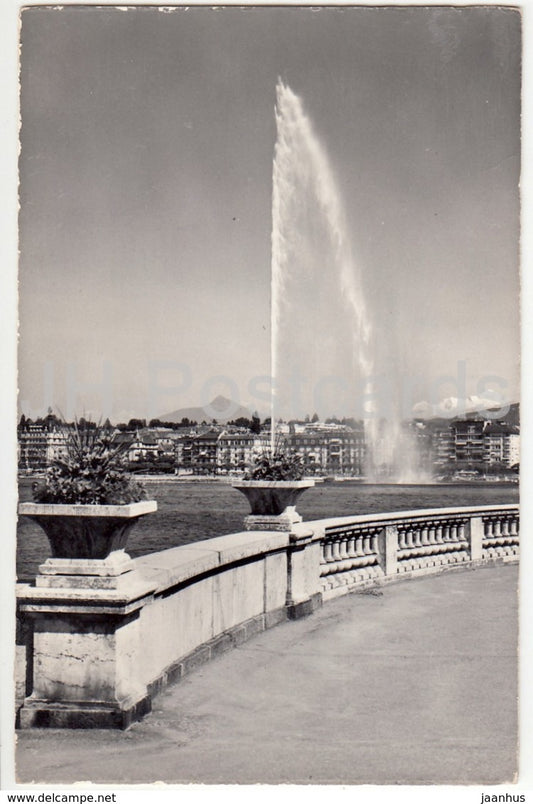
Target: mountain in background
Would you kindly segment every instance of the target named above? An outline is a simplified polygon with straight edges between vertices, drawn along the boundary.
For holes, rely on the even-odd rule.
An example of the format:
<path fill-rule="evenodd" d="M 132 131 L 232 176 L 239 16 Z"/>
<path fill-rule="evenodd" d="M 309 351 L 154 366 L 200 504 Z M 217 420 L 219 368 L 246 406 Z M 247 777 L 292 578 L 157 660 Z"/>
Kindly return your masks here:
<path fill-rule="evenodd" d="M 452 420 L 470 418 L 489 418 L 515 425 L 520 425 L 520 403 L 510 403 L 501 406 L 509 409 L 506 414 L 497 415 L 501 408 L 495 405 L 493 401 L 477 396 L 472 396 L 465 399 L 459 399 L 455 397 L 451 397 L 441 400 L 437 405 L 424 401 L 417 403 L 413 408 L 413 414 L 415 418 L 424 418 L 432 420 L 441 419 Z"/>
<path fill-rule="evenodd" d="M 498 415 L 499 408 L 492 407 L 479 410 L 468 411 L 464 414 L 452 417 L 444 417 L 434 416 L 426 420 L 434 426 L 437 425 L 446 426 L 454 422 L 468 419 L 472 420 L 487 419 L 500 422 L 512 426 L 520 426 L 520 403 L 510 403 L 508 412 L 502 416 Z"/>
<path fill-rule="evenodd" d="M 251 419 L 254 414 L 246 407 L 242 406 L 219 394 L 210 404 L 200 407 L 185 407 L 163 415 L 159 417 L 159 421 L 180 423 L 184 417 L 190 421 L 211 423 L 214 418 L 220 425 L 241 418 Z M 515 426 L 520 426 L 520 403 L 511 403 L 507 414 L 493 418 L 498 408 L 480 405 L 469 410 L 467 404 L 465 414 L 453 416 L 446 416 L 432 415 L 427 411 L 419 410 L 419 417 L 415 413 L 414 418 L 423 418 L 435 424 L 440 423 L 444 424 L 467 418 L 489 418 Z M 451 414 L 457 404 L 457 399 L 452 398 L 441 403 L 444 410 L 448 409 Z M 420 408 L 427 403 L 421 403 Z M 265 416 L 260 414 L 261 419 Z"/>
<path fill-rule="evenodd" d="M 497 418 L 497 420 L 513 426 L 520 426 L 520 403 L 513 403 L 509 405 L 509 410 L 506 414 L 502 416 Z M 483 414 L 489 413 L 492 415 L 499 409 L 493 408 L 486 411 L 482 411 Z"/>
<path fill-rule="evenodd" d="M 223 396 L 219 395 L 210 403 L 203 407 L 186 407 L 160 416 L 159 420 L 165 422 L 173 422 L 180 423 L 184 418 L 201 423 L 203 420 L 209 423 L 214 419 L 223 424 L 242 417 L 251 419 L 253 415 L 249 409 L 238 404 Z"/>

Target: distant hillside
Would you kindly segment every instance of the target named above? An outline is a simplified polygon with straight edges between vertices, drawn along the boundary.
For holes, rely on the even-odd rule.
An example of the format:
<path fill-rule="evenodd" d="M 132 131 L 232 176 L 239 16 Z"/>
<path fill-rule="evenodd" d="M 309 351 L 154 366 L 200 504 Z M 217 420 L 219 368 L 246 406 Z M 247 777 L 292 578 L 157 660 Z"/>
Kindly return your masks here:
<path fill-rule="evenodd" d="M 502 416 L 498 415 L 499 408 L 488 408 L 484 410 L 475 411 L 475 416 L 479 418 L 489 418 L 494 421 L 495 420 L 500 421 L 513 426 L 519 426 L 520 422 L 520 403 L 513 403 L 508 406 L 509 408 L 508 412 Z M 470 418 L 470 414 L 467 413 L 465 416 L 456 417 L 456 419 L 461 419 Z"/>
<path fill-rule="evenodd" d="M 219 395 L 210 403 L 204 407 L 189 407 L 180 409 L 166 414 L 159 417 L 160 421 L 167 422 L 181 422 L 184 418 L 201 423 L 202 421 L 211 422 L 214 418 L 219 423 L 227 423 L 228 421 L 243 417 L 250 419 L 252 418 L 252 414 L 249 409 L 239 405 L 228 399 L 223 396 Z"/>
<path fill-rule="evenodd" d="M 451 418 L 439 417 L 433 417 L 427 420 L 433 427 L 438 426 L 446 426 L 453 422 L 468 419 L 490 419 L 494 421 L 500 421 L 509 425 L 516 426 L 520 426 L 520 403 L 513 403 L 509 405 L 509 409 L 506 414 L 501 416 L 497 415 L 499 408 L 493 408 L 468 412 L 463 415 Z"/>
<path fill-rule="evenodd" d="M 520 403 L 514 403 L 509 406 L 509 411 L 506 415 L 501 418 L 501 421 L 504 421 L 509 424 L 514 425 L 520 425 Z"/>

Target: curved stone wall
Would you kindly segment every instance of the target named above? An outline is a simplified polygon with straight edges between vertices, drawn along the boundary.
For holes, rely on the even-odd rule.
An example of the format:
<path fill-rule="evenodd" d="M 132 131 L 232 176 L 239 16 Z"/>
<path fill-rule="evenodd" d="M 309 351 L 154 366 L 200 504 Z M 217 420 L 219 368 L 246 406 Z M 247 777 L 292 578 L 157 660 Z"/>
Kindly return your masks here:
<path fill-rule="evenodd" d="M 222 652 L 240 644 L 254 634 L 284 620 L 310 614 L 323 600 L 368 586 L 456 568 L 518 559 L 519 517 L 517 505 L 422 510 L 321 520 L 295 525 L 290 533 L 262 531 L 237 533 L 155 553 L 127 562 L 94 563 L 80 576 L 48 561 L 34 584 L 18 584 L 18 678 L 22 701 L 19 722 L 22 727 L 125 727 L 151 709 L 151 698 L 169 683 Z"/>

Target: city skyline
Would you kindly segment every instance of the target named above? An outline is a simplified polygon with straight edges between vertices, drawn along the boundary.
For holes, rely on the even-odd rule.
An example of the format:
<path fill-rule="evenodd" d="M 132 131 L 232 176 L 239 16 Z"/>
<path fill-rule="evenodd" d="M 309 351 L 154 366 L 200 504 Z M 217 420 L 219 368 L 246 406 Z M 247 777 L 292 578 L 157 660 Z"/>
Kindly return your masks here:
<path fill-rule="evenodd" d="M 111 389 L 112 418 L 154 417 L 183 406 L 208 402 L 219 393 L 265 411 L 270 365 L 270 245 L 275 86 L 279 75 L 298 93 L 330 157 L 337 178 L 384 366 L 433 386 L 439 378 L 466 376 L 463 397 L 481 397 L 479 379 L 492 376 L 509 401 L 517 401 L 519 356 L 518 297 L 520 14 L 513 9 L 483 8 L 246 8 L 164 10 L 160 9 L 66 8 L 62 11 L 34 8 L 22 12 L 22 80 L 19 387 L 22 412 L 30 413 L 54 403 L 69 415 L 67 387 L 76 399 L 76 412 L 102 409 L 102 387 L 93 395 L 82 386 L 107 384 Z M 460 383 L 444 383 L 437 399 L 461 395 Z M 318 410 L 324 417 L 340 411 Z M 318 322 L 316 338 L 325 338 Z"/>

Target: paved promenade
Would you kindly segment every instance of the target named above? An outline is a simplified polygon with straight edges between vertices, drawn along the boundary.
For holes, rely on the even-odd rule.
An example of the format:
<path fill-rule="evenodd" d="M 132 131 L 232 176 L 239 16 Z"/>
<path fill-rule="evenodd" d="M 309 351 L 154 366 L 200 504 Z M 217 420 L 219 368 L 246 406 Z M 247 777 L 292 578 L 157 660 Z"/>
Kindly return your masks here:
<path fill-rule="evenodd" d="M 280 625 L 199 669 L 154 700 L 154 712 L 127 732 L 35 730 L 18 733 L 18 782 L 66 783 L 84 780 L 109 783 L 185 782 L 212 783 L 335 783 L 356 784 L 475 783 L 490 784 L 512 780 L 516 770 L 517 716 L 517 566 L 501 566 L 417 579 L 331 601 L 309 618 Z"/>

